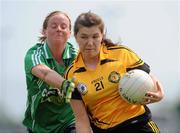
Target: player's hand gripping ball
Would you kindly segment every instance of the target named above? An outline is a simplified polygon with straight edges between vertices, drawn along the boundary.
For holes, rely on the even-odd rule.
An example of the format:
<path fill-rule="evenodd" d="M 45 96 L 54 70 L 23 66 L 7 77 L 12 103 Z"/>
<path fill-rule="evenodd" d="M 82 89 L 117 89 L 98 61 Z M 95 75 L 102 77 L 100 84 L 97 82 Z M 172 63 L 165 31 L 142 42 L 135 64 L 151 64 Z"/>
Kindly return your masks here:
<path fill-rule="evenodd" d="M 148 90 L 149 91 L 155 91 L 155 89 L 153 81 L 149 74 L 142 70 L 137 69 L 133 69 L 135 70 L 128 71 L 121 79 L 119 83 L 119 92 L 122 98 L 126 101 L 133 104 L 142 104 L 144 102 L 144 98 Z"/>

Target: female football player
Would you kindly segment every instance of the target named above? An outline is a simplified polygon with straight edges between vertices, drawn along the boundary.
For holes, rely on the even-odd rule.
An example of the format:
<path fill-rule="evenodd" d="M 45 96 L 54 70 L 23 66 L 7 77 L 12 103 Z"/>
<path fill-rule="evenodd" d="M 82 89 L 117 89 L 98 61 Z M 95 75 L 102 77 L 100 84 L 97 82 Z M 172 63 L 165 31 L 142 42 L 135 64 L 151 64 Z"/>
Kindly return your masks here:
<path fill-rule="evenodd" d="M 77 54 L 77 52 L 73 45 L 68 42 L 67 41 L 70 36 L 71 30 L 71 22 L 67 14 L 61 11 L 54 11 L 48 14 L 43 23 L 42 32 L 42 37 L 38 40 L 41 42 L 36 44 L 27 51 L 25 58 L 25 69 L 28 95 L 27 100 L 27 108 L 25 113 L 25 117 L 23 123 L 27 128 L 29 133 L 75 133 L 75 118 L 72 110 L 68 100 L 71 92 L 70 90 L 73 89 L 73 83 L 63 78 L 64 73 L 67 68 L 72 62 Z"/>
<path fill-rule="evenodd" d="M 74 78 L 77 84 L 77 88 L 75 90 L 72 95 L 71 105 L 75 114 L 76 122 L 76 127 L 77 133 L 89 133 L 93 131 L 95 133 L 139 133 L 158 133 L 159 129 L 151 117 L 151 113 L 146 104 L 158 102 L 163 98 L 164 94 L 162 86 L 160 82 L 152 74 L 151 76 L 154 82 L 157 92 L 148 92 L 142 104 L 131 104 L 123 100 L 120 96 L 118 92 L 118 85 L 119 81 L 124 74 L 128 71 L 134 69 L 140 69 L 150 74 L 150 69 L 148 65 L 136 54 L 130 49 L 122 45 L 117 45 L 113 43 L 109 40 L 105 38 L 104 31 L 104 24 L 101 18 L 97 15 L 91 12 L 87 12 L 79 15 L 75 22 L 74 29 L 74 35 L 78 44 L 79 44 L 80 51 L 77 57 L 73 63 L 69 68 L 66 74 L 66 79 Z"/>

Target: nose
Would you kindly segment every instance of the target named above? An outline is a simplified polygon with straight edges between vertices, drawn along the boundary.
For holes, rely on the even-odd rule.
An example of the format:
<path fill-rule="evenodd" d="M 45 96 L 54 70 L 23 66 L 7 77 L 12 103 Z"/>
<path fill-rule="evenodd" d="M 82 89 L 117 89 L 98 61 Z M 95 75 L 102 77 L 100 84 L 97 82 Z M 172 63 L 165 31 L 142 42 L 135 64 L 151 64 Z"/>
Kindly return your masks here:
<path fill-rule="evenodd" d="M 60 25 L 57 26 L 57 31 L 61 31 L 62 29 Z"/>
<path fill-rule="evenodd" d="M 87 45 L 93 45 L 93 39 L 91 38 L 90 37 L 87 41 Z"/>

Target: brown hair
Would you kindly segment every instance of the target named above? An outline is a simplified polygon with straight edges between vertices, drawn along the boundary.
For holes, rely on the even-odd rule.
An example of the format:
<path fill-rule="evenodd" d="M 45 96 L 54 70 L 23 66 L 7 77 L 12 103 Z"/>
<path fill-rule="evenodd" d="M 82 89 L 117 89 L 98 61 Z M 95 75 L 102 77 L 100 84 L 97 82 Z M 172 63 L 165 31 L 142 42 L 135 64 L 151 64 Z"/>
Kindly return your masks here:
<path fill-rule="evenodd" d="M 98 26 L 102 34 L 104 34 L 104 23 L 102 19 L 96 14 L 89 11 L 90 12 L 80 14 L 77 18 L 74 25 L 74 35 L 76 35 L 81 27 L 83 26 L 86 27 Z M 102 40 L 102 44 L 103 43 L 108 46 L 117 45 L 114 43 L 109 39 L 105 38 L 105 34 Z"/>
<path fill-rule="evenodd" d="M 66 16 L 68 18 L 69 22 L 69 27 L 71 31 L 71 21 L 68 15 L 65 13 L 61 11 L 52 11 L 54 12 L 49 13 L 46 17 L 43 23 L 42 30 L 43 33 L 43 30 L 47 28 L 49 19 L 53 16 L 57 14 L 62 14 Z M 46 37 L 42 35 L 43 36 L 39 37 L 39 41 L 42 42 L 44 42 L 46 39 Z"/>

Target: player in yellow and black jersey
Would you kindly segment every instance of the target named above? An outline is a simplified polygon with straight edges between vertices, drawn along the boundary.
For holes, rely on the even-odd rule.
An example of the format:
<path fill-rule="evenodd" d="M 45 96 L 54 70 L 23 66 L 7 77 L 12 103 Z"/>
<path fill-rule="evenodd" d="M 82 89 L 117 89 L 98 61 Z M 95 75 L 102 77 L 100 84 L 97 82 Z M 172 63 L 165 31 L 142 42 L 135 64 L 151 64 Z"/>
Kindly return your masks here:
<path fill-rule="evenodd" d="M 110 40 L 104 39 L 104 25 L 100 17 L 93 13 L 89 12 L 80 15 L 75 22 L 74 31 L 75 36 L 76 40 L 79 45 L 80 51 L 77 57 L 73 63 L 69 68 L 66 74 L 66 78 L 69 79 L 74 78 L 76 83 L 77 83 L 77 87 L 73 93 L 71 103 L 76 119 L 76 129 L 78 133 L 90 133 L 92 129 L 94 133 L 103 133 L 101 132 L 114 133 L 124 132 L 131 133 L 158 133 L 159 130 L 155 123 L 151 119 L 151 113 L 146 104 L 152 103 L 160 101 L 163 97 L 163 92 L 162 87 L 158 80 L 153 76 L 152 77 L 155 83 L 158 92 L 148 92 L 146 99 L 142 105 L 138 104 L 132 104 L 128 103 L 121 98 L 118 92 L 118 84 L 122 76 L 128 71 L 134 69 L 140 69 L 150 73 L 150 69 L 148 65 L 142 60 L 133 51 L 126 47 L 121 45 L 117 45 L 113 44 Z"/>

